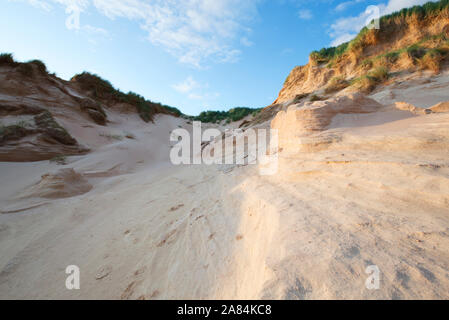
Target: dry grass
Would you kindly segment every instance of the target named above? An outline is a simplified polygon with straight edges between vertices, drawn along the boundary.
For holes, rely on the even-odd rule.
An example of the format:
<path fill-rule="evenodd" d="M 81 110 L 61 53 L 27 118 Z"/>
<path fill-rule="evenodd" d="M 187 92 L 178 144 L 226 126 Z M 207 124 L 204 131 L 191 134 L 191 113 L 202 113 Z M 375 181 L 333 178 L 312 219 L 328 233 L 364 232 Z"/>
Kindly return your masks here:
<path fill-rule="evenodd" d="M 386 67 L 379 67 L 369 72 L 368 76 L 374 78 L 378 83 L 386 81 L 389 77 L 389 73 Z"/>
<path fill-rule="evenodd" d="M 354 80 L 353 82 L 353 86 L 359 90 L 365 93 L 369 93 L 373 91 L 376 87 L 377 86 L 377 82 L 374 78 L 370 77 L 367 75 L 365 75 Z"/>
<path fill-rule="evenodd" d="M 329 82 L 325 90 L 325 93 L 328 94 L 340 91 L 344 89 L 350 85 L 349 81 L 347 81 L 344 77 L 340 76 L 334 76 Z"/>
<path fill-rule="evenodd" d="M 147 100 L 142 96 L 133 92 L 124 93 L 118 89 L 114 88 L 110 82 L 94 74 L 88 72 L 84 72 L 75 76 L 70 80 L 79 85 L 82 90 L 87 91 L 91 98 L 105 104 L 122 103 L 126 103 L 134 106 L 142 119 L 146 122 L 153 121 L 154 116 L 159 113 L 166 114 L 171 114 L 175 116 L 182 116 L 182 113 L 178 109 Z"/>
<path fill-rule="evenodd" d="M 441 0 L 420 6 L 416 6 L 382 17 L 380 21 L 380 30 L 363 28 L 354 39 L 337 47 L 325 48 L 311 53 L 310 57 L 313 64 L 320 64 L 327 63 L 327 67 L 338 71 L 341 66 L 353 65 L 357 69 L 365 73 L 373 68 L 384 67 L 391 69 L 401 69 L 402 65 L 420 66 L 437 72 L 439 62 L 442 58 L 434 52 L 427 54 L 428 50 L 441 46 L 441 42 L 448 41 L 444 38 L 449 32 L 449 27 L 441 31 L 442 35 L 435 35 L 425 36 L 428 30 L 439 21 L 445 21 L 449 16 L 449 0 Z M 396 44 L 402 39 L 407 37 L 412 40 L 414 36 L 416 44 L 400 49 L 394 49 Z M 369 56 L 373 52 L 385 51 L 392 47 L 392 51 L 375 56 Z M 328 90 L 332 90 L 330 82 Z M 426 47 L 422 42 L 428 42 Z M 402 53 L 406 53 L 407 57 Z M 365 78 L 364 82 L 368 82 Z"/>
<path fill-rule="evenodd" d="M 349 79 L 355 76 L 358 77 L 351 83 L 365 91 L 372 91 L 379 84 L 388 79 L 389 74 L 386 70 L 396 73 L 404 71 L 414 72 L 418 70 L 431 70 L 437 73 L 449 55 L 449 0 L 443 0 L 405 9 L 381 18 L 379 30 L 370 30 L 365 28 L 351 41 L 334 48 L 325 48 L 311 53 L 309 65 L 294 68 L 288 77 L 280 96 L 276 102 L 281 102 L 299 92 L 312 92 L 318 90 L 323 83 L 321 74 L 339 76 L 339 78 L 333 78 L 325 84 L 325 94 L 334 92 L 343 89 L 347 84 L 341 79 Z M 310 69 L 316 65 L 323 70 L 319 77 L 310 76 Z"/>
<path fill-rule="evenodd" d="M 434 72 L 434 73 L 438 73 L 440 72 L 440 68 L 443 57 L 442 53 L 438 50 L 436 49 L 432 49 L 427 52 L 422 58 L 418 60 L 418 64 L 421 69 L 426 70 L 430 70 Z"/>
<path fill-rule="evenodd" d="M 298 103 L 300 102 L 305 98 L 309 96 L 309 93 L 306 93 L 302 94 L 297 94 L 294 99 L 293 102 L 294 103 Z"/>
<path fill-rule="evenodd" d="M 389 73 L 386 67 L 379 67 L 372 70 L 365 75 L 358 78 L 353 81 L 352 85 L 356 88 L 363 92 L 368 93 L 372 92 L 378 85 L 386 81 L 389 77 Z"/>
<path fill-rule="evenodd" d="M 309 101 L 313 102 L 318 101 L 326 100 L 326 97 L 319 96 L 319 95 L 314 94 L 311 96 L 310 97 Z"/>

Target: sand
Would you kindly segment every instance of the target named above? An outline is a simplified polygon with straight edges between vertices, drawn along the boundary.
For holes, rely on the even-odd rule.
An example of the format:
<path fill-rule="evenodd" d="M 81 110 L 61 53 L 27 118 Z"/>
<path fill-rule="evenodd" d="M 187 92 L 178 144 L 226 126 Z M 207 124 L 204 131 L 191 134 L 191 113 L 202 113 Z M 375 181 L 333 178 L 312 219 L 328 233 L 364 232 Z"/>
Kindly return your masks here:
<path fill-rule="evenodd" d="M 107 111 L 112 123 L 106 127 L 83 123 L 64 116 L 58 119 L 77 140 L 91 148 L 92 152 L 83 156 L 68 157 L 66 166 L 45 161 L 30 163 L 0 163 L 0 210 L 0 299 L 354 299 L 449 299 L 449 113 L 419 115 L 394 108 L 394 102 L 401 101 L 425 108 L 449 99 L 447 91 L 448 76 L 432 77 L 426 95 L 439 98 L 422 104 L 421 90 L 411 90 L 415 84 L 410 82 L 407 95 L 397 97 L 396 87 L 387 87 L 371 96 L 386 107 L 381 110 L 366 114 L 337 114 L 325 130 L 308 137 L 304 144 L 333 137 L 332 143 L 320 148 L 300 151 L 286 149 L 279 152 L 279 172 L 271 176 L 260 176 L 257 166 L 216 165 L 172 166 L 169 160 L 169 131 L 179 127 L 192 128 L 185 120 L 166 116 L 157 116 L 154 124 L 145 124 L 136 116 Z M 44 175 L 69 167 L 80 176 L 74 180 L 91 185 L 69 196 L 53 198 L 35 192 Z M 65 269 L 69 265 L 78 265 L 81 276 L 80 290 L 67 290 Z M 367 290 L 365 268 L 375 264 L 380 270 L 380 286 L 378 290 Z"/>

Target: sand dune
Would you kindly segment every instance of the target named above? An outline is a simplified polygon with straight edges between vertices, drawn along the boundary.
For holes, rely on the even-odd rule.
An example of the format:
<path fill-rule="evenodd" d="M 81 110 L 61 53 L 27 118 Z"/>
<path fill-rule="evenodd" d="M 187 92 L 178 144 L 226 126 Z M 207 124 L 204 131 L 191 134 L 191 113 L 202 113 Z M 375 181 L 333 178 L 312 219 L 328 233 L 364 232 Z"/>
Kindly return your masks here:
<path fill-rule="evenodd" d="M 62 114 L 57 119 L 75 139 L 92 150 L 88 155 L 68 157 L 65 166 L 46 161 L 30 163 L 0 163 L 0 170 L 3 181 L 0 187 L 0 298 L 87 299 L 330 299 L 447 299 L 449 290 L 449 115 L 440 104 L 431 115 L 396 106 L 395 102 L 411 103 L 418 108 L 429 108 L 439 102 L 449 100 L 447 93 L 448 77 L 435 77 L 434 93 L 445 98 L 420 105 L 420 91 L 410 89 L 408 97 L 391 97 L 395 86 L 387 87 L 366 100 L 377 107 L 365 110 L 363 103 L 349 112 L 333 108 L 331 102 L 310 106 L 324 109 L 281 125 L 275 120 L 272 125 L 280 130 L 279 172 L 271 176 L 259 176 L 257 166 L 223 165 L 172 166 L 168 160 L 170 131 L 179 127 L 192 128 L 185 120 L 165 115 L 157 116 L 154 124 L 145 124 L 135 115 L 106 110 L 110 123 L 107 127 L 80 121 Z M 81 290 L 68 291 L 65 286 L 65 267 L 76 264 L 81 270 Z M 364 284 L 369 275 L 364 272 L 369 265 L 377 265 L 381 274 L 380 290 L 368 290 Z M 313 124 L 313 130 L 305 130 L 305 119 Z"/>

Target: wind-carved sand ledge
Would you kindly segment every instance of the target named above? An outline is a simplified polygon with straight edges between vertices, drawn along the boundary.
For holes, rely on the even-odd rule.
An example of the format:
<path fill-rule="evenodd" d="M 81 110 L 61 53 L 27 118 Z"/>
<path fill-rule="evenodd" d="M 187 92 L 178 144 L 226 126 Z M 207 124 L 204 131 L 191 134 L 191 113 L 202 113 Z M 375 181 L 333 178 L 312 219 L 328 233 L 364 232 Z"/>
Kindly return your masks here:
<path fill-rule="evenodd" d="M 0 163 L 1 182 L 0 191 L 0 298 L 127 299 L 449 299 L 449 119 L 448 104 L 437 104 L 449 100 L 449 74 L 445 72 L 437 76 L 415 74 L 401 82 L 400 89 L 393 83 L 370 95 L 346 94 L 322 101 L 293 104 L 257 127 L 279 129 L 279 172 L 271 176 L 259 176 L 257 166 L 172 166 L 169 161 L 170 146 L 168 140 L 171 131 L 180 127 L 193 129 L 186 119 L 157 114 L 153 124 L 146 124 L 135 114 L 124 114 L 116 110 L 105 110 L 110 123 L 105 127 L 63 109 L 56 118 L 79 144 L 88 146 L 90 153 L 66 157 L 64 165 L 49 161 Z M 65 286 L 65 267 L 73 264 L 79 266 L 81 273 L 81 290 L 68 291 Z M 364 272 L 371 264 L 379 267 L 381 278 L 379 290 L 368 290 L 364 284 L 369 275 Z"/>

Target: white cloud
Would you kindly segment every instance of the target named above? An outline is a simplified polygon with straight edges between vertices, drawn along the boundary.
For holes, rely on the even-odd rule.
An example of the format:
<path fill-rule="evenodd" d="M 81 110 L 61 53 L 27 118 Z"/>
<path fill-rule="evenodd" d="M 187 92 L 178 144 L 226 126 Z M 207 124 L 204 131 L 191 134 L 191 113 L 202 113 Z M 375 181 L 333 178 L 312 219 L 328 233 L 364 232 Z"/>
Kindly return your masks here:
<path fill-rule="evenodd" d="M 160 46 L 184 63 L 199 67 L 208 61 L 221 62 L 232 62 L 237 60 L 240 52 L 235 46 L 248 30 L 247 24 L 257 15 L 257 4 L 260 0 L 129 0 L 14 0 L 18 1 L 27 1 L 31 4 L 49 10 L 52 4 L 57 4 L 84 12 L 91 6 L 110 19 L 123 18 L 136 21 L 148 35 L 148 39 L 152 44 Z M 242 45 L 251 43 L 247 38 Z"/>
<path fill-rule="evenodd" d="M 331 27 L 330 35 L 333 39 L 330 46 L 337 46 L 354 38 L 360 30 L 372 20 L 372 12 L 368 10 L 369 6 L 365 11 L 356 16 L 342 18 L 337 20 Z M 428 0 L 391 0 L 387 3 L 377 5 L 381 16 L 392 13 L 399 10 L 417 5 L 421 5 L 430 1 Z"/>
<path fill-rule="evenodd" d="M 330 46 L 335 47 L 339 46 L 339 45 L 349 41 L 353 39 L 356 35 L 357 34 L 347 33 L 343 33 L 339 35 L 331 42 Z"/>
<path fill-rule="evenodd" d="M 392 13 L 400 10 L 404 8 L 411 7 L 417 5 L 422 5 L 428 2 L 436 2 L 436 0 L 390 0 L 386 6 L 384 12 L 382 13 L 383 15 Z"/>
<path fill-rule="evenodd" d="M 12 0 L 15 1 L 19 1 L 23 2 L 26 1 L 32 5 L 33 6 L 37 8 L 44 9 L 44 10 L 49 11 L 51 10 L 52 6 L 49 4 L 44 0 Z"/>
<path fill-rule="evenodd" d="M 347 9 L 349 7 L 358 3 L 364 2 L 366 0 L 353 0 L 349 1 L 343 2 L 336 6 L 335 10 L 338 11 L 343 11 Z"/>
<path fill-rule="evenodd" d="M 187 79 L 180 83 L 172 86 L 175 90 L 181 93 L 188 94 L 186 93 L 191 93 L 192 91 L 201 87 L 201 85 L 192 78 L 194 77 L 189 76 Z"/>
<path fill-rule="evenodd" d="M 191 76 L 189 76 L 182 82 L 171 86 L 173 89 L 182 94 L 186 95 L 188 99 L 195 100 L 202 100 L 202 101 L 210 99 L 214 99 L 220 96 L 220 94 L 215 92 L 212 93 L 208 92 L 204 92 L 209 88 L 209 84 L 202 84 L 198 82 Z"/>
<path fill-rule="evenodd" d="M 303 9 L 305 10 L 300 10 L 298 13 L 299 18 L 303 20 L 309 20 L 313 18 L 313 15 L 311 11 L 307 9 Z"/>

